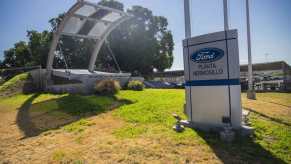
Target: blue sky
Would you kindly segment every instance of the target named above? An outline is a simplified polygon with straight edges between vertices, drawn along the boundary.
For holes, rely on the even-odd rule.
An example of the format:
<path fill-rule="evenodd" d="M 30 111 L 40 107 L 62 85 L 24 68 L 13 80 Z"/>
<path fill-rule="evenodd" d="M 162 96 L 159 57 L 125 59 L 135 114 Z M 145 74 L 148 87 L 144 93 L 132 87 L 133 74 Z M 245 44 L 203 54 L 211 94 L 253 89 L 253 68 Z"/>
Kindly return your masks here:
<path fill-rule="evenodd" d="M 284 60 L 291 64 L 291 0 L 250 0 L 252 41 L 253 63 L 259 62 Z M 13 46 L 14 43 L 20 40 L 26 40 L 26 31 L 32 29 L 41 31 L 49 28 L 48 20 L 69 9 L 77 0 L 0 0 L 0 16 L 1 20 L 0 35 L 0 59 L 2 59 L 3 51 Z M 159 15 L 167 17 L 169 22 L 169 28 L 173 33 L 175 45 L 174 56 L 174 63 L 171 69 L 183 69 L 182 48 L 181 42 L 184 38 L 184 25 L 183 0 L 120 0 L 125 6 L 125 8 L 129 8 L 133 5 L 140 5 L 151 9 L 155 15 Z M 223 15 L 222 0 L 192 0 L 191 4 L 192 36 L 223 30 Z M 245 0 L 229 0 L 229 10 L 230 28 L 239 30 L 239 40 L 240 60 L 241 64 L 247 63 L 247 54 L 245 8 Z M 95 0 L 89 0 L 94 2 Z"/>

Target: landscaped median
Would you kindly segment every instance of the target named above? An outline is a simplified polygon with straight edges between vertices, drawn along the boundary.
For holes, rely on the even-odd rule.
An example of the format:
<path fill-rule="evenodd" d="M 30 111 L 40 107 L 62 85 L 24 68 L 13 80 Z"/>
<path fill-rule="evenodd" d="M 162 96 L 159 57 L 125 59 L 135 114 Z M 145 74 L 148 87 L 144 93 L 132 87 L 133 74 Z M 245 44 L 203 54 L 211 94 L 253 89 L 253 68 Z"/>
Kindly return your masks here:
<path fill-rule="evenodd" d="M 40 94 L 18 95 L 0 100 L 0 141 L 0 153 L 0 160 L 14 162 L 39 160 L 55 162 L 77 162 L 81 163 L 116 162 L 149 162 L 180 163 L 191 162 L 214 163 L 291 163 L 291 128 L 289 124 L 291 119 L 290 107 L 291 94 L 278 93 L 266 96 L 266 93 L 259 93 L 257 100 L 248 101 L 243 93 L 243 107 L 248 108 L 252 111 L 250 115 L 250 121 L 255 130 L 255 135 L 251 137 L 238 137 L 234 143 L 227 144 L 220 141 L 217 134 L 188 129 L 181 133 L 177 133 L 171 129 L 175 122 L 172 113 L 176 113 L 184 118 L 183 110 L 185 90 L 147 89 L 143 91 L 131 91 L 125 90 L 121 91 L 115 96 L 84 96 L 63 94 L 59 95 L 49 94 Z"/>

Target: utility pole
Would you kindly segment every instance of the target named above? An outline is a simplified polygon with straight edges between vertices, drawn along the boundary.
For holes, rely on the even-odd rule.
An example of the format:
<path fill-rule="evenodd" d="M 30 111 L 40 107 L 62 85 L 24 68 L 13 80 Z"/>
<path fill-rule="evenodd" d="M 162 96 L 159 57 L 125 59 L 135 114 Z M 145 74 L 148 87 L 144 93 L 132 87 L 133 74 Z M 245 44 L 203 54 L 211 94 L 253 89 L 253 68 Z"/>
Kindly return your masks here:
<path fill-rule="evenodd" d="M 185 36 L 186 38 L 190 38 L 191 36 L 191 21 L 190 17 L 191 19 L 190 14 L 190 0 L 184 0 L 184 9 L 185 25 Z"/>
<path fill-rule="evenodd" d="M 247 98 L 250 99 L 256 99 L 256 95 L 253 84 L 253 76 L 252 65 L 251 42 L 250 25 L 249 7 L 249 0 L 246 0 L 246 8 L 247 30 L 247 35 L 248 51 L 248 85 Z"/>

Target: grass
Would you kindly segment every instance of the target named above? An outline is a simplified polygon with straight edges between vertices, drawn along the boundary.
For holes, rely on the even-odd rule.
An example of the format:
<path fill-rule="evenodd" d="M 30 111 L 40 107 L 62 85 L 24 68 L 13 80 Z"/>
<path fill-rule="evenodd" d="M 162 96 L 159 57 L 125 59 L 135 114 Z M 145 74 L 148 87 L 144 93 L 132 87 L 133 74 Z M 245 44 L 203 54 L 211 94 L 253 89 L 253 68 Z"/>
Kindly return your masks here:
<path fill-rule="evenodd" d="M 280 159 L 282 159 L 287 162 L 291 162 L 291 126 L 286 126 L 282 124 L 272 121 L 266 118 L 260 116 L 256 114 L 251 114 L 252 126 L 256 129 L 255 134 L 255 138 L 256 142 L 276 156 Z"/>
<path fill-rule="evenodd" d="M 78 121 L 65 126 L 64 125 L 64 130 L 68 132 L 72 132 L 79 133 L 85 130 L 85 128 L 91 126 L 95 125 L 95 123 L 92 123 L 85 119 L 82 119 Z"/>
<path fill-rule="evenodd" d="M 0 108 L 2 111 L 7 110 L 17 110 L 30 98 L 36 94 L 18 94 L 11 97 L 2 97 L 0 100 Z M 49 102 L 56 101 L 56 100 L 69 95 L 65 94 L 41 94 L 31 102 L 33 103 L 31 104 L 41 104 L 45 105 L 43 106 L 40 105 L 39 108 L 34 109 L 37 110 L 40 108 L 43 111 L 49 110 L 54 107 L 53 103 L 47 103 Z M 32 109 L 30 110 L 35 110 L 33 109 Z"/>
<path fill-rule="evenodd" d="M 274 120 L 290 125 L 291 125 L 291 107 L 288 106 L 288 104 L 291 104 L 291 94 L 289 93 L 257 93 L 257 100 L 250 100 L 246 98 L 246 94 L 243 94 L 242 97 L 243 107 L 251 110 L 252 111 Z"/>
<path fill-rule="evenodd" d="M 116 109 L 112 112 L 105 115 L 112 114 L 114 118 L 121 119 L 123 122 L 122 126 L 112 129 L 112 134 L 106 142 L 111 144 L 102 143 L 101 149 L 109 149 L 111 154 L 117 153 L 116 156 L 123 157 L 125 161 L 131 158 L 139 158 L 142 160 L 146 160 L 150 158 L 169 160 L 177 161 L 177 163 L 196 160 L 202 162 L 217 161 L 218 160 L 223 163 L 291 163 L 291 127 L 289 124 L 291 121 L 290 102 L 291 94 L 277 93 L 257 93 L 257 100 L 249 100 L 245 98 L 245 94 L 242 95 L 242 103 L 243 107 L 251 109 L 250 119 L 251 125 L 255 128 L 255 132 L 254 136 L 248 137 L 238 137 L 234 143 L 227 144 L 220 141 L 217 134 L 188 129 L 181 133 L 176 133 L 171 129 L 176 120 L 172 117 L 172 113 L 176 113 L 184 118 L 187 117 L 183 114 L 184 96 L 184 90 L 170 90 L 148 89 L 142 91 L 121 91 L 115 97 L 99 96 L 86 96 L 62 94 L 63 95 L 45 94 L 40 94 L 34 98 L 30 107 L 30 112 L 37 114 L 41 112 L 55 119 L 63 116 L 66 120 L 69 117 L 77 118 L 60 127 L 65 131 L 77 136 L 74 142 L 79 143 L 85 142 L 88 134 L 85 133 L 77 134 L 91 128 L 98 128 L 98 122 L 97 124 L 86 118 L 114 109 Z M 34 95 L 17 95 L 12 97 L 0 100 L 0 111 L 5 110 L 16 111 L 29 99 Z M 70 158 L 70 154 L 65 151 L 53 153 L 53 160 L 59 161 L 63 161 Z M 148 143 L 143 146 L 138 144 Z M 122 149 L 120 153 L 118 149 Z"/>
<path fill-rule="evenodd" d="M 52 159 L 53 161 L 57 161 L 59 163 L 65 163 L 78 164 L 82 164 L 84 163 L 83 160 L 78 159 L 79 154 L 76 154 L 68 153 L 68 151 L 64 150 L 56 150 L 52 155 Z"/>
<path fill-rule="evenodd" d="M 187 117 L 183 114 L 184 93 L 182 90 L 168 90 L 164 91 L 160 90 L 152 90 L 148 89 L 142 92 L 130 91 L 120 92 L 117 96 L 121 98 L 128 99 L 135 103 L 128 105 L 120 107 L 119 110 L 115 110 L 114 114 L 115 116 L 123 118 L 128 124 L 124 127 L 122 129 L 118 129 L 115 133 L 116 136 L 124 138 L 130 138 L 140 136 L 152 136 L 161 137 L 161 135 L 164 137 L 173 137 L 177 139 L 184 138 L 195 138 L 197 135 L 189 130 L 184 133 L 178 134 L 172 131 L 172 127 L 175 120 L 172 116 L 173 112 L 185 118 Z"/>
<path fill-rule="evenodd" d="M 4 92 L 12 89 L 15 87 L 16 87 L 21 83 L 24 81 L 26 81 L 29 77 L 29 73 L 23 73 L 15 76 L 11 79 L 7 81 L 3 84 L 0 87 L 0 92 Z"/>
<path fill-rule="evenodd" d="M 63 130 L 67 132 L 79 133 L 83 131 L 94 124 L 89 122 L 86 118 L 98 115 L 109 111 L 119 106 L 130 102 L 119 99 L 115 97 L 101 96 L 94 96 L 96 95 L 88 96 L 74 95 L 62 94 L 58 95 L 50 94 L 30 94 L 26 95 L 20 94 L 12 97 L 7 97 L 0 100 L 0 111 L 2 112 L 6 111 L 7 112 L 12 111 L 17 112 L 17 117 L 16 122 L 20 128 L 24 133 L 26 137 L 34 136 L 46 131 L 59 128 L 64 126 Z"/>
<path fill-rule="evenodd" d="M 269 102 L 284 106 L 288 106 L 291 107 L 291 94 L 285 93 L 264 93 L 260 94 L 257 94 L 257 99 L 260 100 Z"/>
<path fill-rule="evenodd" d="M 93 96 L 92 96 L 70 95 L 41 95 L 36 98 L 33 102 L 34 105 L 30 108 L 32 112 L 38 112 L 40 108 L 42 112 L 49 112 L 47 113 L 59 112 L 66 113 L 75 116 L 80 116 L 85 115 L 89 113 L 94 114 L 98 114 L 104 112 L 110 108 L 115 102 L 115 97 L 97 96 L 99 97 Z"/>
<path fill-rule="evenodd" d="M 57 150 L 59 151 L 55 151 L 53 154 L 53 160 L 60 161 L 64 159 L 66 155 L 67 154 L 63 151 Z"/>
<path fill-rule="evenodd" d="M 96 114 L 101 113 L 105 111 L 113 105 L 119 102 L 117 99 L 116 102 L 114 97 L 101 96 L 95 97 L 97 96 L 83 96 L 79 95 L 57 94 L 40 94 L 32 101 L 32 105 L 30 111 L 35 112 L 63 112 L 68 113 L 74 115 L 80 115 L 92 112 Z M 19 94 L 12 97 L 5 97 L 0 100 L 0 106 L 1 110 L 18 110 L 21 106 L 23 104 L 30 98 L 36 94 Z M 122 103 L 122 100 L 119 101 Z"/>
<path fill-rule="evenodd" d="M 147 90 L 143 92 L 133 92 L 129 91 L 125 92 L 121 92 L 118 96 L 129 99 L 135 102 L 135 103 L 128 106 L 121 107 L 120 110 L 116 110 L 114 114 L 126 120 L 128 124 L 124 127 L 115 131 L 115 135 L 122 138 L 148 137 L 152 138 L 159 137 L 170 140 L 175 143 L 188 143 L 194 140 L 200 140 L 200 142 L 211 146 L 219 154 L 229 154 L 229 156 L 234 156 L 235 162 L 245 159 L 254 162 L 258 160 L 267 163 L 278 162 L 277 158 L 287 162 L 291 162 L 290 156 L 291 152 L 290 144 L 291 145 L 290 137 L 291 133 L 290 126 L 274 121 L 275 120 L 279 120 L 289 122 L 291 118 L 291 113 L 289 108 L 272 102 L 283 102 L 288 103 L 291 94 L 277 93 L 270 93 L 265 96 L 263 92 L 258 94 L 258 100 L 253 101 L 245 99 L 245 95 L 243 95 L 243 107 L 247 107 L 258 113 L 252 113 L 250 120 L 256 129 L 255 136 L 246 139 L 240 138 L 233 144 L 231 146 L 221 143 L 217 135 L 205 134 L 203 132 L 187 130 L 182 133 L 175 133 L 171 130 L 174 120 L 170 114 L 175 113 L 185 117 L 182 112 L 184 99 L 184 90 Z M 268 96 L 276 97 L 276 99 L 269 98 Z M 270 116 L 265 118 L 264 115 Z M 273 141 L 269 139 L 273 137 Z"/>
<path fill-rule="evenodd" d="M 255 101 L 246 100 L 243 94 L 243 106 L 258 112 L 257 114 L 252 113 L 250 119 L 255 129 L 256 127 L 255 136 L 246 139 L 244 138 L 239 138 L 234 144 L 226 145 L 220 141 L 217 135 L 206 134 L 202 132 L 189 130 L 189 129 L 182 133 L 176 133 L 172 131 L 172 126 L 175 121 L 171 114 L 176 113 L 185 118 L 185 116 L 182 112 L 184 100 L 184 90 L 146 90 L 142 92 L 138 92 L 130 91 L 122 92 L 117 96 L 131 100 L 136 103 L 130 105 L 124 106 L 115 111 L 114 115 L 123 118 L 127 123 L 126 127 L 116 130 L 114 134 L 118 137 L 125 138 L 136 138 L 141 137 L 169 139 L 170 142 L 177 143 L 187 144 L 196 140 L 203 144 L 204 143 L 211 146 L 214 151 L 218 151 L 218 157 L 222 154 L 227 154 L 230 156 L 234 156 L 235 162 L 239 161 L 243 162 L 245 158 L 253 162 L 260 161 L 264 161 L 264 163 L 281 162 L 277 158 L 287 162 L 291 162 L 290 153 L 291 155 L 291 127 L 282 123 L 274 121 L 272 118 L 288 122 L 291 120 L 291 109 L 281 105 L 275 104 L 272 102 L 289 103 L 291 94 L 277 93 L 269 93 L 265 95 L 262 93 L 257 94 L 259 99 Z M 269 117 L 264 117 L 260 114 L 271 116 Z M 273 96 L 274 98 L 269 98 L 269 96 Z"/>
<path fill-rule="evenodd" d="M 11 111 L 16 110 L 21 107 L 23 103 L 33 95 L 27 95 L 19 94 L 17 95 L 16 95 L 12 97 L 8 97 L 0 98 L 0 107 L 1 111 Z"/>

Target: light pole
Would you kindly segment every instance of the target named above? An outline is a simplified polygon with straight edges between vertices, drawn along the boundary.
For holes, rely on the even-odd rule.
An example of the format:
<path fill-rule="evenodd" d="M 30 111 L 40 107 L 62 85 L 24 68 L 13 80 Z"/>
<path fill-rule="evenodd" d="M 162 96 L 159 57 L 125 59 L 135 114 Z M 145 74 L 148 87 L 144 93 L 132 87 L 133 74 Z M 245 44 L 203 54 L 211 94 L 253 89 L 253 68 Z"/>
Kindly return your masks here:
<path fill-rule="evenodd" d="M 185 25 L 185 36 L 186 38 L 190 38 L 191 36 L 191 26 L 190 11 L 190 0 L 184 0 L 184 9 Z"/>
<path fill-rule="evenodd" d="M 229 30 L 228 15 L 228 7 L 227 0 L 223 0 L 223 4 L 224 14 L 224 29 L 225 31 Z"/>
<path fill-rule="evenodd" d="M 249 0 L 246 0 L 246 9 L 247 31 L 247 35 L 248 51 L 248 85 L 247 98 L 250 99 L 256 99 L 256 94 L 253 85 L 253 77 L 252 64 L 251 47 L 251 40 L 250 27 L 249 4 Z"/>

